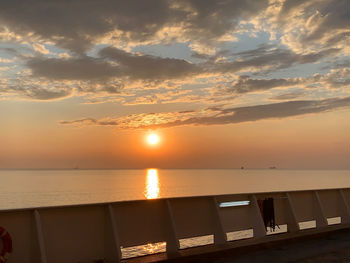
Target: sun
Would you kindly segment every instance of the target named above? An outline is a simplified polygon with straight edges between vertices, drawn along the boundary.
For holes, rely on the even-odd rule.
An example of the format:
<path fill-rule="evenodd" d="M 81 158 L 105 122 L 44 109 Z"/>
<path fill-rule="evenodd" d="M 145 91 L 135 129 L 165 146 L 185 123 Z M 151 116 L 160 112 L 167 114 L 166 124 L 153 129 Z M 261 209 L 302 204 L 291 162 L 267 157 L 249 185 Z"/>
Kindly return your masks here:
<path fill-rule="evenodd" d="M 147 136 L 147 140 L 148 144 L 153 145 L 157 145 L 159 143 L 160 139 L 158 135 L 154 133 L 152 133 Z"/>

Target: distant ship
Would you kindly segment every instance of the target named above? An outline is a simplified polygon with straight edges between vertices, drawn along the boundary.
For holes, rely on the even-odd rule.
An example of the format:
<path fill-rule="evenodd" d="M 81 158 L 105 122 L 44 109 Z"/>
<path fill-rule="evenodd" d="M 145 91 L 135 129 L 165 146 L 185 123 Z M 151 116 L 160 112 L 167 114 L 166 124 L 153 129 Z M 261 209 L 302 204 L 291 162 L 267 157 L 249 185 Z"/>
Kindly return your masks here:
<path fill-rule="evenodd" d="M 270 167 L 268 168 L 270 169 L 276 169 L 276 166 L 272 166 Z"/>

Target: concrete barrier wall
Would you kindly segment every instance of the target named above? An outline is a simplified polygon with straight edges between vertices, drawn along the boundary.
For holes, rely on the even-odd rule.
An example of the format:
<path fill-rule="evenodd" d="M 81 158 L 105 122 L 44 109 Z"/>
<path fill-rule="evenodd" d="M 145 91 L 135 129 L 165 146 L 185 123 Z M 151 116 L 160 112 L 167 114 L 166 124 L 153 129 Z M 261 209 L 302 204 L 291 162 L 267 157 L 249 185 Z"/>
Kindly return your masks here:
<path fill-rule="evenodd" d="M 334 189 L 329 190 L 283 192 L 193 197 L 131 201 L 100 204 L 83 205 L 29 209 L 21 209 L 0 211 L 0 226 L 4 227 L 11 235 L 13 244 L 13 252 L 10 256 L 8 262 L 34 263 L 91 262 L 104 259 L 108 262 L 119 262 L 121 257 L 120 247 L 128 247 L 158 242 L 166 242 L 167 253 L 172 256 L 178 252 L 180 239 L 197 237 L 207 235 L 214 235 L 214 244 L 221 244 L 227 242 L 227 232 L 253 229 L 254 238 L 265 236 L 266 231 L 257 201 L 270 197 L 274 198 L 276 223 L 280 225 L 286 224 L 289 232 L 301 231 L 298 223 L 315 220 L 318 228 L 328 227 L 327 218 L 341 217 L 341 223 L 350 223 L 349 203 L 350 199 L 350 189 Z"/>

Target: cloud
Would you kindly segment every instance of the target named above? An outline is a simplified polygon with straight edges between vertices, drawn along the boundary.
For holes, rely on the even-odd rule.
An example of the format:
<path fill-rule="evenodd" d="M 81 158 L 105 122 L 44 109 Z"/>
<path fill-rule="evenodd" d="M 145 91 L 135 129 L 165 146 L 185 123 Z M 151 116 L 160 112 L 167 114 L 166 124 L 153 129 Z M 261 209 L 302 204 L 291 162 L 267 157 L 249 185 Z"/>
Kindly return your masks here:
<path fill-rule="evenodd" d="M 34 50 L 39 53 L 43 54 L 47 54 L 46 55 L 50 53 L 50 51 L 46 49 L 47 48 L 43 45 L 39 43 L 33 43 L 32 45 Z"/>
<path fill-rule="evenodd" d="M 61 121 L 58 123 L 63 124 L 96 124 L 99 122 L 96 119 L 92 118 L 82 118 L 84 119 L 80 119 L 71 121 Z"/>
<path fill-rule="evenodd" d="M 24 86 L 6 86 L 0 87 L 0 94 L 3 95 L 14 95 L 21 98 L 35 100 L 47 101 L 58 100 L 70 97 L 73 93 L 73 90 L 70 88 L 47 88 L 35 86 L 28 86 L 22 85 Z"/>
<path fill-rule="evenodd" d="M 119 124 L 115 121 L 101 120 L 97 120 L 93 118 L 84 118 L 82 119 L 70 121 L 61 121 L 58 123 L 63 124 L 92 124 L 104 126 L 115 125 Z"/>
<path fill-rule="evenodd" d="M 330 86 L 328 87 L 334 88 L 345 87 L 350 86 L 350 68 L 341 68 L 339 69 L 332 69 L 329 73 L 322 76 L 319 76 L 320 80 L 321 81 Z"/>
<path fill-rule="evenodd" d="M 209 1 L 205 0 L 129 0 L 104 0 L 99 4 L 92 0 L 78 0 L 71 2 L 35 0 L 0 1 L 0 38 L 6 34 L 10 36 L 0 51 L 16 59 L 0 73 L 12 83 L 6 87 L 22 87 L 26 90 L 8 88 L 7 94 L 34 99 L 66 98 L 73 95 L 82 97 L 89 103 L 113 101 L 125 105 L 199 102 L 207 106 L 219 103 L 226 103 L 238 99 L 247 100 L 246 104 L 259 103 L 255 92 L 260 92 L 262 101 L 273 95 L 264 96 L 263 92 L 275 88 L 286 89 L 285 94 L 275 95 L 274 99 L 295 99 L 297 95 L 288 89 L 296 86 L 309 91 L 312 87 L 315 93 L 331 94 L 327 89 L 333 89 L 333 96 L 346 96 L 349 83 L 348 71 L 343 68 L 347 65 L 348 56 L 342 56 L 348 45 L 344 41 L 348 36 L 348 1 L 320 0 L 301 1 L 279 0 L 244 0 L 240 1 L 228 0 Z M 302 65 L 309 70 L 301 75 L 310 76 L 318 71 L 317 64 L 323 70 L 326 63 L 330 72 L 302 78 L 292 77 L 299 73 L 295 66 Z M 169 93 L 176 90 L 181 92 L 177 94 Z M 268 41 L 264 35 L 272 35 Z"/>
<path fill-rule="evenodd" d="M 228 33 L 233 33 L 241 19 L 247 19 L 256 15 L 268 6 L 268 0 L 256 1 L 252 0 L 238 1 L 226 1 L 222 0 L 216 1 L 190 0 L 182 0 L 177 2 L 187 10 L 184 28 L 184 32 L 192 39 L 199 39 L 202 41 L 213 40 L 222 36 Z"/>
<path fill-rule="evenodd" d="M 201 111 L 170 112 L 166 113 L 135 114 L 115 119 L 105 119 L 99 120 L 88 118 L 70 121 L 61 121 L 60 124 L 91 124 L 104 126 L 107 125 L 115 125 L 124 128 L 142 128 L 146 129 L 153 128 L 166 128 L 187 125 L 221 125 L 256 121 L 268 119 L 278 119 L 315 113 L 321 113 L 347 107 L 350 107 L 350 97 L 344 98 L 335 98 L 319 100 L 310 100 L 290 101 L 278 103 L 232 108 L 220 108 L 216 107 Z"/>
<path fill-rule="evenodd" d="M 129 53 L 122 50 L 111 47 L 107 47 L 99 51 L 99 55 L 103 58 L 114 61 L 118 63 L 123 73 L 133 78 L 140 79 L 169 79 L 173 78 L 184 77 L 192 74 L 201 72 L 201 68 L 197 65 L 190 63 L 187 61 L 182 59 L 166 58 L 157 57 L 149 55 L 135 54 Z"/>
<path fill-rule="evenodd" d="M 214 40 L 234 30 L 241 19 L 256 15 L 260 11 L 267 7 L 268 0 L 255 1 L 251 0 L 236 1 L 232 0 L 203 1 L 193 0 L 188 1 L 180 0 L 175 1 L 167 0 L 150 0 L 146 1 L 138 0 L 106 0 L 99 2 L 92 0 L 78 0 L 70 2 L 63 2 L 59 0 L 52 0 L 48 2 L 44 0 L 6 0 L 0 2 L 0 24 L 9 30 L 23 37 L 33 37 L 53 42 L 60 46 L 80 53 L 90 47 L 100 39 L 107 38 L 111 41 L 118 42 L 135 41 L 140 42 L 161 37 L 160 31 L 166 38 L 173 29 L 177 29 L 177 38 L 188 39 Z"/>
<path fill-rule="evenodd" d="M 338 49 L 330 49 L 322 51 L 318 53 L 302 54 L 297 54 L 291 51 L 268 46 L 262 46 L 262 47 L 248 51 L 235 54 L 230 60 L 216 62 L 211 57 L 205 62 L 195 64 L 182 59 L 166 58 L 148 55 L 126 52 L 117 48 L 109 47 L 104 48 L 98 52 L 99 57 L 93 57 L 83 56 L 67 58 L 52 58 L 36 57 L 28 59 L 26 65 L 32 70 L 33 76 L 42 77 L 55 80 L 63 79 L 66 80 L 104 80 L 114 78 L 123 78 L 127 77 L 132 80 L 161 80 L 181 78 L 204 74 L 212 74 L 233 73 L 249 69 L 257 71 L 264 69 L 265 71 L 289 67 L 297 63 L 302 64 L 315 62 L 332 55 L 338 52 Z M 284 82 L 285 85 L 291 85 L 292 80 L 280 80 L 260 81 L 255 80 L 256 84 L 261 85 L 277 85 L 277 82 Z M 254 90 L 254 80 L 249 80 L 242 78 L 241 84 L 250 85 L 250 89 Z M 242 92 L 242 88 L 237 90 Z"/>
<path fill-rule="evenodd" d="M 234 54 L 236 59 L 232 61 L 227 61 L 215 63 L 215 70 L 223 73 L 226 72 L 235 72 L 243 70 L 246 70 L 250 68 L 261 71 L 261 70 L 266 73 L 272 70 L 287 68 L 292 66 L 296 64 L 302 64 L 313 63 L 321 60 L 330 56 L 333 56 L 339 52 L 340 50 L 336 48 L 331 48 L 317 52 L 313 52 L 304 54 L 296 53 L 292 51 L 287 49 L 269 45 L 263 45 L 258 48 Z"/>
<path fill-rule="evenodd" d="M 100 80 L 104 81 L 111 78 L 117 78 L 128 77 L 132 79 L 140 79 L 151 80 L 168 79 L 184 77 L 197 73 L 201 71 L 200 67 L 181 59 L 164 58 L 147 55 L 129 53 L 112 47 L 101 49 L 99 53 L 101 57 L 95 58 L 86 56 L 67 58 L 52 58 L 36 57 L 28 59 L 26 64 L 31 70 L 34 77 L 43 77 L 55 80 Z"/>
<path fill-rule="evenodd" d="M 183 125 L 209 125 L 228 124 L 245 122 L 263 120 L 263 119 L 282 118 L 313 113 L 318 113 L 333 110 L 344 107 L 350 107 L 350 97 L 344 98 L 328 99 L 316 101 L 291 101 L 272 104 L 251 106 L 245 107 L 226 109 L 221 110 L 216 115 L 207 117 L 195 117 L 184 120 L 169 122 L 160 124 L 141 126 L 143 128 L 154 128 L 158 127 L 161 128 L 178 126 Z"/>
<path fill-rule="evenodd" d="M 298 98 L 306 94 L 305 93 L 305 92 L 301 90 L 297 91 L 296 91 L 285 93 L 271 97 L 270 99 L 275 100 L 290 100 Z"/>
<path fill-rule="evenodd" d="M 10 63 L 14 61 L 12 59 L 0 58 L 0 63 Z"/>
<path fill-rule="evenodd" d="M 40 100 L 53 100 L 60 99 L 68 97 L 72 94 L 72 91 L 68 89 L 56 90 L 51 90 L 35 87 L 34 88 L 28 89 L 26 93 L 26 96 L 33 99 Z"/>
<path fill-rule="evenodd" d="M 100 59 L 85 56 L 83 57 L 62 59 L 56 58 L 46 58 L 40 57 L 32 58 L 27 61 L 27 66 L 31 69 L 34 76 L 40 77 L 44 77 L 49 79 L 58 80 L 62 79 L 65 80 L 89 80 L 106 79 L 114 77 L 120 75 L 120 71 L 119 67 L 111 65 L 111 64 Z"/>
<path fill-rule="evenodd" d="M 120 0 L 107 0 L 102 3 L 97 3 L 92 0 L 80 0 L 72 2 L 63 2 L 58 0 L 54 0 L 49 2 L 45 0 L 15 0 L 11 1 L 1 1 L 0 8 L 0 23 L 14 32 L 23 35 L 33 34 L 38 37 L 55 42 L 60 46 L 77 51 L 85 50 L 90 46 L 95 39 L 115 30 L 119 30 L 125 34 L 129 34 L 133 38 L 143 38 L 154 33 L 166 22 L 169 15 L 169 5 L 167 1 L 159 0 L 141 1 L 135 0 L 131 0 L 127 2 Z"/>
<path fill-rule="evenodd" d="M 332 46 L 345 49 L 350 38 L 350 2 L 346 0 L 326 0 L 322 1 L 316 0 L 304 1 L 286 0 L 283 1 L 278 14 L 277 17 L 271 17 L 272 23 L 276 29 L 282 31 L 283 35 L 282 38 L 283 42 L 295 50 L 321 50 Z"/>
<path fill-rule="evenodd" d="M 293 86 L 298 84 L 303 80 L 301 79 L 290 79 L 292 78 L 286 79 L 253 79 L 248 76 L 244 75 L 243 76 L 239 76 L 238 80 L 231 86 L 233 87 L 229 87 L 227 91 L 228 91 L 240 94 L 241 93 L 247 93 L 255 91 L 263 91 L 274 88 L 279 87 L 284 87 Z"/>

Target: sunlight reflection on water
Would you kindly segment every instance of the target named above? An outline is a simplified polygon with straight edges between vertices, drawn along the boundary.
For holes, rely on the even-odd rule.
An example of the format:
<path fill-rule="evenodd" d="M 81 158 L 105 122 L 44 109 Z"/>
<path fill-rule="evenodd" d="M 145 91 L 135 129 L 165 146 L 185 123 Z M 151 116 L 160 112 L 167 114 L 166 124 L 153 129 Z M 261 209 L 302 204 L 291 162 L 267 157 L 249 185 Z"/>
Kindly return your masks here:
<path fill-rule="evenodd" d="M 156 169 L 147 169 L 146 180 L 146 185 L 144 194 L 147 199 L 150 199 L 159 198 L 160 192 L 159 179 L 158 174 L 158 170 Z"/>

